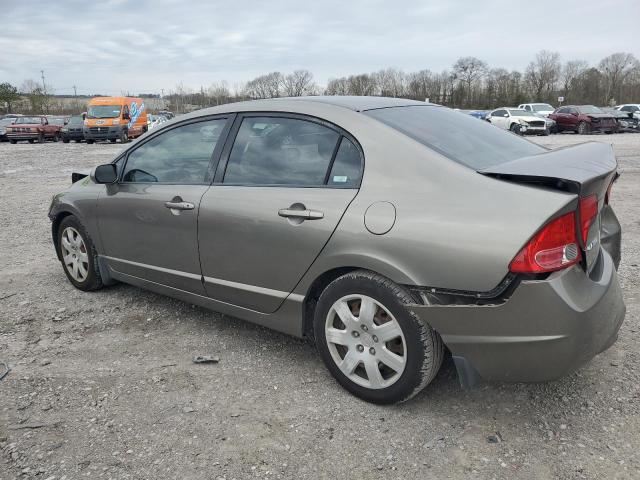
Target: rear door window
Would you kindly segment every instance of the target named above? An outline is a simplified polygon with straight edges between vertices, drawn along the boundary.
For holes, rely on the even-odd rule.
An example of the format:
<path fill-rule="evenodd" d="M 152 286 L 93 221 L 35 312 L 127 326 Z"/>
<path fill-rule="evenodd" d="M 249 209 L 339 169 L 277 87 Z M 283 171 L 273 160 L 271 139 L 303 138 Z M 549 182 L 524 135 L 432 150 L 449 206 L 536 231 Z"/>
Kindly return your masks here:
<path fill-rule="evenodd" d="M 369 110 L 364 113 L 447 157 L 452 160 L 477 170 L 507 162 L 519 158 L 546 152 L 546 149 L 520 137 L 493 126 L 487 122 L 479 122 L 474 118 L 447 108 L 429 105 L 408 106 L 385 108 Z"/>
<path fill-rule="evenodd" d="M 343 137 L 339 147 L 327 181 L 327 185 L 348 188 L 357 188 L 360 183 L 363 165 L 361 153 L 354 143 L 345 137 Z"/>
<path fill-rule="evenodd" d="M 293 118 L 264 116 L 266 117 L 245 117 L 242 121 L 229 157 L 224 176 L 223 183 L 228 184 L 253 185 L 277 185 L 318 186 L 323 185 L 340 135 L 337 131 L 315 122 Z"/>

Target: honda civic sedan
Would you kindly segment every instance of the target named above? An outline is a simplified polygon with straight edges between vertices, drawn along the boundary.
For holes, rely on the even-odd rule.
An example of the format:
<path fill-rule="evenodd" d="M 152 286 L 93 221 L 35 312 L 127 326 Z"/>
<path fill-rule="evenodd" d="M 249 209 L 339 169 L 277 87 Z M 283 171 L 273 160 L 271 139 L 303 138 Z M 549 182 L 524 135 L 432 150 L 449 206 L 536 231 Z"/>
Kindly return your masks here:
<path fill-rule="evenodd" d="M 539 381 L 554 379 L 571 372 L 614 343 L 625 312 L 616 270 L 620 259 L 621 229 L 610 203 L 611 186 L 619 173 L 611 146 L 594 142 L 552 151 L 459 112 L 424 102 L 376 97 L 311 97 L 236 103 L 203 110 L 168 121 L 130 145 L 110 163 L 98 166 L 87 174 L 74 172 L 72 186 L 54 197 L 49 211 L 56 253 L 71 284 L 87 292 L 121 281 L 293 335 L 314 339 L 320 355 L 332 375 L 347 391 L 374 403 L 394 403 L 409 399 L 431 382 L 449 351 L 463 387 L 482 380 Z"/>

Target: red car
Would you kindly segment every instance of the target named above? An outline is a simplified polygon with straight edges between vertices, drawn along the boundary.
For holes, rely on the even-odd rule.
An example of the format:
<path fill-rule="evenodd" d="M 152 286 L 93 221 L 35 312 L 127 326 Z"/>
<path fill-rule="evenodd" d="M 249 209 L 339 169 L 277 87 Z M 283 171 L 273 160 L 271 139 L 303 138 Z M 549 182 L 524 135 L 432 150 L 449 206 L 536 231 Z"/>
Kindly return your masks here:
<path fill-rule="evenodd" d="M 13 145 L 22 140 L 26 140 L 30 143 L 37 141 L 42 144 L 46 140 L 52 140 L 57 142 L 60 138 L 61 125 L 50 124 L 45 116 L 25 116 L 23 117 L 18 117 L 13 125 L 7 126 L 6 131 L 6 136 Z"/>
<path fill-rule="evenodd" d="M 548 117 L 556 121 L 556 127 L 558 132 L 567 131 L 574 131 L 580 134 L 588 134 L 594 132 L 599 132 L 612 133 L 617 131 L 617 122 L 613 116 L 592 105 L 583 105 L 579 106 L 564 106 L 558 108 Z"/>

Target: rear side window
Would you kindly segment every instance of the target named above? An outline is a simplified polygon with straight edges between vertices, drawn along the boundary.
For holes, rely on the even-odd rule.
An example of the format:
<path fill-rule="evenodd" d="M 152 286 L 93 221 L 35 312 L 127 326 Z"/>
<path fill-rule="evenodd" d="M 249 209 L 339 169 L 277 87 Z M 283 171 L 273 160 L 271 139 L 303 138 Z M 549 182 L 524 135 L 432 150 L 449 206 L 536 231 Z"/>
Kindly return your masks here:
<path fill-rule="evenodd" d="M 327 184 L 333 186 L 339 186 L 347 188 L 357 188 L 359 184 L 362 173 L 362 159 L 359 149 L 348 139 L 343 137 L 337 152 L 328 180 Z"/>
<path fill-rule="evenodd" d="M 336 146 L 340 136 L 336 131 L 314 122 L 291 118 L 269 117 L 248 117 L 243 119 L 230 154 L 224 177 L 223 183 L 254 185 L 303 185 L 316 186 L 323 185 Z"/>
<path fill-rule="evenodd" d="M 547 150 L 520 137 L 498 128 L 487 122 L 479 122 L 471 116 L 443 107 L 425 105 L 386 108 L 364 111 L 365 114 L 393 128 L 428 147 L 457 162 L 477 170 L 507 162 L 518 158 L 546 152 Z"/>

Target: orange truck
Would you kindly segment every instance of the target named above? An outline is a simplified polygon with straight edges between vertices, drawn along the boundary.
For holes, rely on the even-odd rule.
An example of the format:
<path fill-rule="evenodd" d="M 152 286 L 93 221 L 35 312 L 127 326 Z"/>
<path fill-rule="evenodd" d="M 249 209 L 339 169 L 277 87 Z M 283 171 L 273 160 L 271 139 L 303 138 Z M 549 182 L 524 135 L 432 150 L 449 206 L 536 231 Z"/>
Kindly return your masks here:
<path fill-rule="evenodd" d="M 132 138 L 138 137 L 147 131 L 147 111 L 142 98 L 124 97 L 94 97 L 89 101 L 83 132 L 87 143 L 93 143 L 97 140 L 108 140 L 114 143 L 119 140 L 124 144 Z"/>

